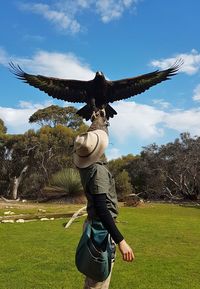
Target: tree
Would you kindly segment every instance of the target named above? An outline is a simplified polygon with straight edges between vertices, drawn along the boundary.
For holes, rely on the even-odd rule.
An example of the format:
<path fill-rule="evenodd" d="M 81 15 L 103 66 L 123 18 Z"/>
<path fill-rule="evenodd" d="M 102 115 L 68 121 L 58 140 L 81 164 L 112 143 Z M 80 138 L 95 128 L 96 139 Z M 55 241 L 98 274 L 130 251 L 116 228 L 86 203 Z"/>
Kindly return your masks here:
<path fill-rule="evenodd" d="M 28 168 L 27 160 L 28 156 L 26 149 L 23 143 L 21 135 L 16 135 L 12 136 L 10 135 L 6 135 L 1 138 L 1 145 L 0 150 L 1 164 L 0 173 L 1 171 L 0 180 L 2 184 L 2 189 L 1 193 L 8 195 L 13 199 L 17 199 L 18 195 L 18 188 Z"/>
<path fill-rule="evenodd" d="M 119 200 L 123 200 L 125 196 L 126 196 L 132 193 L 133 191 L 132 184 L 131 186 L 130 178 L 128 173 L 124 168 L 122 171 L 118 173 L 115 179 L 117 191 L 117 193 Z"/>
<path fill-rule="evenodd" d="M 200 195 L 200 137 L 196 137 L 192 138 L 189 133 L 183 133 L 180 135 L 180 139 L 175 140 L 175 142 L 167 145 L 160 150 L 160 155 L 165 156 L 166 187 L 167 194 L 173 198 L 179 198 L 196 201 Z"/>
<path fill-rule="evenodd" d="M 6 126 L 5 125 L 3 120 L 1 118 L 0 120 L 0 134 L 6 134 L 7 130 Z"/>
<path fill-rule="evenodd" d="M 127 170 L 127 168 L 130 162 L 131 162 L 136 158 L 131 154 L 130 154 L 126 156 L 123 156 L 120 158 L 115 159 L 108 162 L 108 166 L 115 180 L 116 185 L 116 189 L 119 199 L 123 199 L 125 195 L 132 193 L 133 189 L 131 182 L 131 178 L 129 177 L 129 173 Z"/>
<path fill-rule="evenodd" d="M 132 161 L 131 162 L 126 169 L 128 171 L 135 189 L 138 193 L 140 192 L 143 198 L 154 199 L 189 200 L 197 200 L 200 196 L 200 137 L 191 138 L 190 134 L 186 133 L 182 133 L 180 138 L 175 140 L 175 141 L 159 147 L 155 143 L 144 148 L 139 158 Z"/>
<path fill-rule="evenodd" d="M 6 140 L 8 137 L 8 136 L 4 134 L 0 134 L 0 194 L 4 194 L 6 190 L 8 181 L 9 161 L 7 155 L 6 147 L 5 146 Z"/>
<path fill-rule="evenodd" d="M 19 195 L 22 197 L 37 198 L 42 192 L 45 185 L 48 185 L 51 175 L 67 167 L 73 167 L 72 157 L 73 141 L 76 135 L 87 130 L 87 126 L 83 123 L 82 118 L 76 114 L 76 109 L 72 107 L 60 108 L 57 106 L 51 106 L 51 107 L 38 111 L 31 117 L 31 121 L 40 123 L 42 126 L 38 131 L 30 130 L 20 135 L 12 135 L 0 134 L 0 191 L 4 196 L 16 199 Z"/>
<path fill-rule="evenodd" d="M 48 126 L 43 127 L 35 133 L 30 137 L 29 132 L 27 135 L 32 145 L 31 154 L 30 158 L 31 164 L 29 168 L 29 178 L 26 178 L 23 183 L 22 189 L 25 194 L 29 194 L 35 198 L 39 197 L 42 193 L 44 187 L 49 184 L 52 175 L 61 170 L 67 167 L 73 167 L 72 156 L 72 146 L 75 135 L 74 131 L 70 128 L 61 125 L 57 125 L 56 127 L 52 128 Z M 30 178 L 32 179 L 31 188 L 30 187 Z"/>
<path fill-rule="evenodd" d="M 66 126 L 74 130 L 79 130 L 80 127 L 84 125 L 82 117 L 76 114 L 77 110 L 76 108 L 71 106 L 67 107 L 60 107 L 56 105 L 52 105 L 43 109 L 40 109 L 30 116 L 29 121 L 31 123 L 36 123 L 43 127 L 43 126 L 47 126 L 54 127 L 60 124 L 64 126 Z"/>
<path fill-rule="evenodd" d="M 6 135 L 2 140 L 3 142 L 0 148 L 0 154 L 3 165 L 0 169 L 1 173 L 0 179 L 4 182 L 4 187 L 3 194 L 12 198 L 17 198 L 19 193 L 24 197 L 36 197 L 42 192 L 42 188 L 48 183 L 51 175 L 64 168 L 73 166 L 72 161 L 72 145 L 75 134 L 72 129 L 61 125 L 59 125 L 53 128 L 47 126 L 43 127 L 37 131 L 31 130 L 28 131 L 22 135 Z"/>
<path fill-rule="evenodd" d="M 128 156 L 123 156 L 119 158 L 109 161 L 108 164 L 109 169 L 114 177 L 116 177 L 119 172 L 124 171 L 122 170 L 127 168 L 126 167 L 130 164 L 128 163 L 132 162 L 135 158 L 136 157 L 131 154 L 126 155 Z"/>

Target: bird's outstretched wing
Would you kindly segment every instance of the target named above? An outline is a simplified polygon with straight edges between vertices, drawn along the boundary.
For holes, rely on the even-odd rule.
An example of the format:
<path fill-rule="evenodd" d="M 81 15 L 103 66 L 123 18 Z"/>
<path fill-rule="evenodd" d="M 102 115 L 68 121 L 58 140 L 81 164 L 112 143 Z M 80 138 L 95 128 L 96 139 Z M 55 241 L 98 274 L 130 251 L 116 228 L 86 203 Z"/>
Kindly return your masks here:
<path fill-rule="evenodd" d="M 15 65 L 15 64 L 11 62 L 9 63 L 10 67 L 10 71 L 17 76 L 17 78 L 42 91 L 55 98 L 71 102 L 86 102 L 86 98 L 87 94 L 86 87 L 87 81 L 76 80 L 66 79 L 62 79 L 50 77 L 48 77 L 40 75 L 35 75 L 29 74 L 23 71 L 19 65 Z"/>
<path fill-rule="evenodd" d="M 153 72 L 146 74 L 141 75 L 136 77 L 123 79 L 115 81 L 111 81 L 110 83 L 108 97 L 108 102 L 113 102 L 119 100 L 125 99 L 136 95 L 141 93 L 153 86 L 159 83 L 168 79 L 172 76 L 176 74 L 183 62 L 182 60 L 178 60 L 174 65 L 169 68 L 165 70 L 160 70 L 162 71 L 157 70 Z"/>

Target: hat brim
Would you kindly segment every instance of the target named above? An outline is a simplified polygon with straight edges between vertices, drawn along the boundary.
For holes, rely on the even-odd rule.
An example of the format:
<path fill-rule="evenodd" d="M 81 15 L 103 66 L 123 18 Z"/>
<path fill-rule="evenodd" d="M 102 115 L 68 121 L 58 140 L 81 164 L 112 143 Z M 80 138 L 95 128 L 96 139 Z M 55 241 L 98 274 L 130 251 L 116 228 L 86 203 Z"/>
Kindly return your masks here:
<path fill-rule="evenodd" d="M 94 130 L 93 133 L 95 133 L 98 137 L 98 143 L 96 148 L 94 152 L 90 155 L 86 157 L 79 156 L 75 151 L 73 154 L 73 160 L 75 165 L 79 168 L 85 168 L 89 166 L 99 160 L 99 159 L 103 154 L 105 150 L 108 145 L 108 136 L 106 132 L 102 130 Z"/>

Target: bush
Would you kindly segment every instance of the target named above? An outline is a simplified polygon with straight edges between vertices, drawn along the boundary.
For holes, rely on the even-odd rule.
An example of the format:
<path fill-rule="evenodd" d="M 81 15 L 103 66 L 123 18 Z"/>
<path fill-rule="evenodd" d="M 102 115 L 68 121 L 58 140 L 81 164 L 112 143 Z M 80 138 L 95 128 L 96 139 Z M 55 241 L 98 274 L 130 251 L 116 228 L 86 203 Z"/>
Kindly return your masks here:
<path fill-rule="evenodd" d="M 116 185 L 116 189 L 119 201 L 123 201 L 124 197 L 132 193 L 132 187 L 131 183 L 130 178 L 127 171 L 125 170 L 123 170 L 123 171 L 117 174 L 115 178 Z"/>
<path fill-rule="evenodd" d="M 65 192 L 69 196 L 75 196 L 83 194 L 83 191 L 81 182 L 79 174 L 75 169 L 69 168 L 67 168 L 60 171 L 53 175 L 50 181 L 50 185 L 60 189 Z"/>

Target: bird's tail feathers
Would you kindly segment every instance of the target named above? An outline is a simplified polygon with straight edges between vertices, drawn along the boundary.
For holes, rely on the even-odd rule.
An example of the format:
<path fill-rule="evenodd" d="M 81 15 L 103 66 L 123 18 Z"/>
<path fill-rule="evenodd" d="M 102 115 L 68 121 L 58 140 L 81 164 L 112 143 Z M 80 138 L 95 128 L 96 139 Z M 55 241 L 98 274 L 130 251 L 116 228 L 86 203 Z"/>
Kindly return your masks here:
<path fill-rule="evenodd" d="M 107 119 L 115 117 L 113 116 L 117 114 L 117 113 L 108 103 L 105 108 L 106 114 Z"/>
<path fill-rule="evenodd" d="M 87 105 L 84 106 L 76 112 L 79 116 L 81 116 L 87 120 L 89 120 L 92 114 L 92 109 Z"/>

